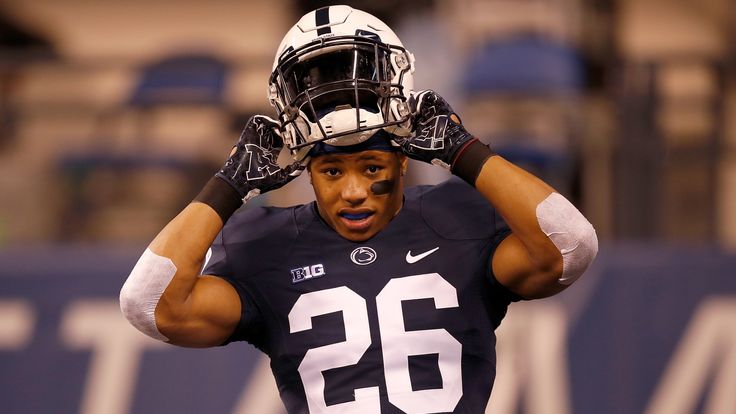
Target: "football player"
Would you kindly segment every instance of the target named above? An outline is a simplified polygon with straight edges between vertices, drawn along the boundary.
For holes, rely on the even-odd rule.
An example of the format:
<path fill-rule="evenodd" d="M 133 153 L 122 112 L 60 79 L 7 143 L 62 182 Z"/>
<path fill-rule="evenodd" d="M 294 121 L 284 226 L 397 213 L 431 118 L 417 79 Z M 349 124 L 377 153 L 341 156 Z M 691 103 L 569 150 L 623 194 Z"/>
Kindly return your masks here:
<path fill-rule="evenodd" d="M 503 159 L 467 132 L 448 103 L 434 91 L 413 92 L 414 58 L 388 26 L 367 13 L 344 6 L 330 6 L 308 13 L 288 32 L 278 50 L 269 84 L 269 98 L 279 117 L 253 116 L 224 165 L 191 203 L 158 234 L 136 264 L 120 293 L 122 311 L 134 326 L 151 337 L 177 345 L 202 348 L 246 340 L 268 355 L 284 406 L 291 413 L 355 412 L 360 413 L 484 413 L 495 376 L 495 331 L 512 301 L 546 297 L 560 292 L 581 276 L 598 252 L 595 230 L 574 206 L 539 179 Z M 307 169 L 317 201 L 289 208 L 260 207 L 237 210 L 251 198 L 284 185 Z M 403 188 L 408 157 L 449 169 L 455 176 L 440 185 Z M 275 161 L 283 146 L 290 151 L 294 163 L 282 167 Z"/>

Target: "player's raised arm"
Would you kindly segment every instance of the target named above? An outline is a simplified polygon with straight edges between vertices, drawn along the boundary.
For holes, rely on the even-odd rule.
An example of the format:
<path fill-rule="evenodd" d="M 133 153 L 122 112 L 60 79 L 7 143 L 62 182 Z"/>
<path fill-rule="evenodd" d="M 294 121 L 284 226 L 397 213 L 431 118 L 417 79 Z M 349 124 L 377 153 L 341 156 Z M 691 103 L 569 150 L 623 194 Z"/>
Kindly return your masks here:
<path fill-rule="evenodd" d="M 219 345 L 227 339 L 236 327 L 241 315 L 241 302 L 234 288 L 226 281 L 217 277 L 200 275 L 206 252 L 229 217 L 249 198 L 282 186 L 298 175 L 304 169 L 298 162 L 282 169 L 275 162 L 283 143 L 278 133 L 278 124 L 266 117 L 256 116 L 249 120 L 240 138 L 222 169 L 211 179 L 197 197 L 158 234 L 136 264 L 120 292 L 121 311 L 137 329 L 153 338 L 184 346 L 202 347 Z"/>
<path fill-rule="evenodd" d="M 563 290 L 584 273 L 596 255 L 598 246 L 595 230 L 585 218 L 569 201 L 540 179 L 500 157 L 494 155 L 490 149 L 467 132 L 448 103 L 434 91 L 424 91 L 414 95 L 412 106 L 415 116 L 412 137 L 396 139 L 406 154 L 413 158 L 446 167 L 473 186 L 490 201 L 512 230 L 512 234 L 502 241 L 494 253 L 492 266 L 495 277 L 508 288 L 521 296 L 529 299 L 550 296 Z"/>

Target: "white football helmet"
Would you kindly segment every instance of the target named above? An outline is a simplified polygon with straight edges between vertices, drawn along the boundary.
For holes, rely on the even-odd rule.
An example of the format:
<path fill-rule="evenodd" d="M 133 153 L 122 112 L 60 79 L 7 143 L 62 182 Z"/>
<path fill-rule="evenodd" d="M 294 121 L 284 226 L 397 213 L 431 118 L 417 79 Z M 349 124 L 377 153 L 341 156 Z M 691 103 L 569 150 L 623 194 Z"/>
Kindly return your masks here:
<path fill-rule="evenodd" d="M 407 102 L 413 87 L 414 57 L 404 47 L 394 32 L 384 23 L 372 15 L 345 5 L 320 8 L 305 15 L 287 32 L 278 49 L 269 83 L 269 100 L 276 110 L 283 129 L 283 138 L 295 159 L 303 161 L 314 143 L 324 141 L 328 144 L 338 146 L 358 144 L 368 139 L 380 128 L 394 135 L 409 135 L 410 114 Z"/>

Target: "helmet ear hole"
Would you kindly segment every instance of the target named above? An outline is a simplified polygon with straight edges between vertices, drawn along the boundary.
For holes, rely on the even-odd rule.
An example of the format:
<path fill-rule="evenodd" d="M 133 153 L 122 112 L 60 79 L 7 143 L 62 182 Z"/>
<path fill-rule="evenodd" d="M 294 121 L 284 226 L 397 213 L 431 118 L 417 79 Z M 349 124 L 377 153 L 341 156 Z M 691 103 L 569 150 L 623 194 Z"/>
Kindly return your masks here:
<path fill-rule="evenodd" d="M 399 53 L 394 55 L 394 61 L 398 69 L 403 70 L 407 70 L 410 66 L 410 61 L 406 53 Z"/>

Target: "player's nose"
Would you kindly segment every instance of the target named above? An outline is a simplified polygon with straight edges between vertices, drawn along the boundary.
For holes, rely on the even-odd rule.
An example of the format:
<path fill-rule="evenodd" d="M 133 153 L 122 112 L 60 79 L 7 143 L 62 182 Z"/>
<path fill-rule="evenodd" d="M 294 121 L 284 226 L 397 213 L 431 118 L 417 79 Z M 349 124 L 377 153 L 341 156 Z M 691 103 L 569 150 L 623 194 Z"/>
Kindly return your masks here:
<path fill-rule="evenodd" d="M 344 201 L 354 205 L 360 204 L 365 201 L 368 195 L 369 185 L 364 179 L 355 175 L 349 174 L 345 178 L 344 185 L 342 188 L 341 195 Z"/>

